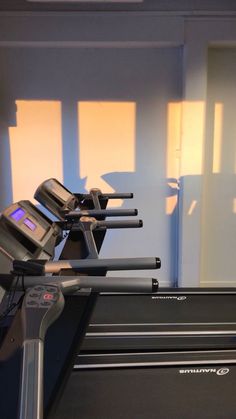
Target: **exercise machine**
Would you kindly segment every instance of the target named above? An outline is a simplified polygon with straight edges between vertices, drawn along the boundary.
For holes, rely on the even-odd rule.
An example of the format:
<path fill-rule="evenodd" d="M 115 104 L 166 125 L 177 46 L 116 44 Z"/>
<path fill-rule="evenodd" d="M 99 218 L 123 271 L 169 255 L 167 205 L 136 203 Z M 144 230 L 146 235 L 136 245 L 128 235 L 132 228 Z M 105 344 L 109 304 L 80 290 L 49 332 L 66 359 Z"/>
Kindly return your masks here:
<path fill-rule="evenodd" d="M 157 322 L 162 326 L 158 342 L 150 349 L 148 342 L 143 343 L 147 337 L 158 336 L 152 331 L 145 329 L 149 334 L 140 334 L 143 318 L 134 307 L 141 307 L 140 294 L 127 294 L 127 290 L 121 295 L 114 294 L 104 295 L 104 302 L 112 298 L 117 299 L 117 314 L 123 323 L 115 323 L 113 318 L 111 326 L 117 336 L 107 336 L 110 340 L 107 347 L 102 346 L 99 350 L 87 349 L 76 359 L 72 356 L 74 368 L 61 399 L 56 410 L 46 410 L 45 414 L 54 419 L 96 419 L 113 419 L 134 417 L 138 419 L 157 418 L 197 419 L 202 418 L 231 419 L 235 417 L 236 405 L 234 393 L 236 353 L 235 348 L 235 289 L 199 289 L 159 290 L 158 294 L 151 296 L 149 292 L 143 297 L 148 297 L 144 314 L 148 315 L 151 300 L 156 305 L 152 315 L 161 320 Z M 15 269 L 22 273 L 27 267 L 37 280 L 44 282 L 39 272 L 46 275 L 52 270 L 52 261 L 45 261 L 38 263 L 34 260 L 29 262 L 15 261 Z M 49 364 L 45 364 L 45 396 L 48 397 L 48 383 L 51 367 L 58 368 L 58 355 L 54 341 L 54 352 Z M 123 305 L 119 308 L 118 299 L 128 298 L 130 313 L 135 315 L 135 324 L 129 325 L 124 318 L 127 313 Z M 131 342 L 126 346 L 115 346 L 125 339 L 136 339 L 136 346 L 130 349 Z M 66 334 L 69 323 L 60 324 L 59 332 L 68 343 Z M 103 335 L 94 336 L 97 342 L 105 341 L 107 329 Z M 59 267 L 76 269 L 75 265 L 62 261 L 67 264 Z M 64 309 L 62 314 L 49 329 L 50 333 L 63 315 Z M 207 322 L 205 317 L 210 306 L 215 312 L 210 313 Z M 229 305 L 224 315 L 218 307 Z M 128 330 L 129 326 L 136 328 L 136 336 Z M 5 343 L 13 345 L 11 333 Z M 9 395 L 14 388 L 11 381 L 8 386 Z M 99 259 L 92 259 L 85 262 L 97 264 Z M 145 316 L 145 326 L 152 327 Z M 193 308 L 193 321 L 188 319 Z M 132 301 L 134 297 L 138 298 L 133 308 Z M 112 350 L 110 345 L 112 340 L 116 342 Z M 89 321 L 88 316 L 84 328 L 85 332 Z M 165 333 L 168 324 L 173 327 Z M 45 355 L 47 355 L 47 339 L 45 345 Z M 102 328 L 110 325 L 99 323 Z M 113 299 L 112 308 L 116 306 Z M 190 300 L 191 304 L 183 306 Z M 173 311 L 167 313 L 171 306 Z M 55 267 L 53 272 L 59 271 Z M 141 324 L 137 323 L 141 317 Z M 198 327 L 197 333 L 193 329 Z M 17 369 L 13 369 L 16 376 Z M 6 367 L 6 358 L 3 365 Z M 24 282 L 28 279 L 25 275 Z M 83 281 L 79 286 L 84 286 Z M 6 392 L 2 392 L 4 398 Z M 106 310 L 110 309 L 108 304 Z M 164 343 L 159 347 L 160 342 Z"/>
<path fill-rule="evenodd" d="M 22 201 L 7 208 L 3 213 L 0 219 L 0 224 L 6 236 L 6 241 L 2 237 L 2 245 L 1 252 L 3 265 L 22 255 L 21 259 L 13 263 L 13 274 L 1 274 L 0 285 L 12 293 L 6 294 L 1 305 L 1 318 L 3 322 L 10 317 L 14 317 L 12 321 L 7 324 L 0 351 L 0 382 L 1 404 L 0 409 L 1 417 L 8 418 L 18 417 L 18 409 L 20 419 L 41 418 L 44 410 L 44 417 L 48 417 L 60 394 L 72 367 L 89 320 L 94 305 L 96 300 L 97 292 L 108 289 L 113 291 L 132 290 L 141 292 L 146 291 L 151 292 L 157 289 L 157 281 L 150 278 L 142 279 L 106 278 L 102 276 L 107 269 L 127 269 L 152 268 L 157 267 L 158 258 L 143 258 L 139 260 L 126 259 L 89 260 L 49 261 L 53 255 L 55 243 L 59 242 L 62 235 L 59 226 L 40 215 L 40 211 L 28 202 Z M 62 304 L 52 312 L 48 304 L 52 302 L 49 286 L 57 286 L 60 282 L 60 289 L 68 289 L 74 293 L 66 297 L 66 303 L 62 312 Z M 63 272 L 65 276 L 58 277 L 52 276 L 44 278 L 43 273 L 55 273 L 59 274 Z M 43 342 L 45 334 L 44 371 L 42 367 Z M 44 374 L 44 400 L 42 404 L 42 378 Z M 81 269 L 84 274 L 92 272 L 93 276 L 78 276 Z M 28 287 L 33 287 L 25 296 L 21 291 Z M 55 303 L 62 301 L 59 290 Z M 80 294 L 74 295 L 75 288 L 81 290 Z M 19 405 L 18 387 L 21 388 Z M 5 241 L 8 245 L 7 252 L 4 248 Z M 46 334 L 46 330 L 51 323 L 53 324 Z M 73 270 L 74 276 L 67 276 Z M 17 291 L 21 293 L 15 299 Z M 20 253 L 16 242 L 19 242 Z M 101 276 L 96 276 L 97 270 Z M 96 240 L 96 236 L 94 242 L 97 247 Z M 86 247 L 86 243 L 81 244 Z M 9 315 L 13 312 L 14 316 Z"/>
<path fill-rule="evenodd" d="M 85 355 L 99 353 L 102 360 L 102 354 L 109 352 L 120 351 L 132 352 L 179 349 L 193 350 L 208 349 L 234 349 L 236 345 L 235 335 L 236 331 L 236 290 L 232 288 L 171 288 L 159 289 L 158 295 L 147 295 L 129 294 L 117 295 L 113 293 L 100 294 L 88 328 L 82 349 Z M 81 220 L 80 214 L 85 200 L 93 212 L 102 207 L 104 200 L 113 197 L 121 197 L 123 194 L 104 194 L 96 189 L 92 189 L 89 194 L 82 194 L 72 193 L 54 178 L 45 181 L 36 189 L 35 198 L 61 220 L 69 220 L 75 232 L 74 240 L 76 240 L 76 227 Z M 83 357 L 91 362 L 96 358 L 88 357 Z M 96 254 L 92 247 L 90 255 Z M 123 196 L 132 198 L 132 193 Z M 223 304 L 224 310 L 218 310 Z M 91 225 L 95 222 L 90 218 Z M 79 359 L 76 364 L 81 364 Z"/>
<path fill-rule="evenodd" d="M 83 346 L 83 352 L 79 355 L 65 392 L 53 419 L 59 418 L 82 419 L 131 419 L 174 419 L 235 419 L 236 401 L 234 393 L 234 386 L 236 378 L 236 318 L 235 314 L 236 292 L 235 288 L 223 289 L 207 289 L 160 289 L 157 295 L 122 294 L 100 295 Z"/>
<path fill-rule="evenodd" d="M 28 289 L 20 307 L 20 311 L 23 334 L 22 353 L 22 361 L 20 385 L 19 408 L 18 418 L 23 419 L 41 419 L 44 417 L 43 394 L 43 371 L 44 341 L 47 329 L 58 318 L 62 312 L 64 307 L 64 301 L 63 294 L 67 293 L 76 292 L 81 289 L 88 289 L 94 292 L 104 291 L 108 290 L 113 291 L 132 290 L 157 292 L 157 282 L 150 278 L 133 278 L 127 279 L 96 277 L 95 276 L 89 277 L 51 276 L 47 277 L 39 276 L 29 276 L 24 277 L 24 283 L 20 283 L 16 278 L 12 276 L 13 285 L 17 290 Z M 21 276 L 27 272 L 28 268 L 28 262 L 23 262 L 19 267 L 19 273 Z M 6 281 L 1 281 L 1 285 L 9 285 L 9 277 Z M 32 265 L 29 270 L 32 272 Z"/>

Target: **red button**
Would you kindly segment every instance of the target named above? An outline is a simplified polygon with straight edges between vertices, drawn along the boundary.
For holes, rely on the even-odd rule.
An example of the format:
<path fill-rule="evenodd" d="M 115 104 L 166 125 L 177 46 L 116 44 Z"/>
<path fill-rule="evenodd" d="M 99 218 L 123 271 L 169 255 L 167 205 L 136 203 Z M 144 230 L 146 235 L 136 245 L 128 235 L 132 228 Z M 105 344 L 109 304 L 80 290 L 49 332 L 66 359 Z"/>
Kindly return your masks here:
<path fill-rule="evenodd" d="M 46 293 L 48 294 L 44 294 L 43 299 L 46 300 L 51 300 L 55 297 L 54 296 L 53 294 Z"/>

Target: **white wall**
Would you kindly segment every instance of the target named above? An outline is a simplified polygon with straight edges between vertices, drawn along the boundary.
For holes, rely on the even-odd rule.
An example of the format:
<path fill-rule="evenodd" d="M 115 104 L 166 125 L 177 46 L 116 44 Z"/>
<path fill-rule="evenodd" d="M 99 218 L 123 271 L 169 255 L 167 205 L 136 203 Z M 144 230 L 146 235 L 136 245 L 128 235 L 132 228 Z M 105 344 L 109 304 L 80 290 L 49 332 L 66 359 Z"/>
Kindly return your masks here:
<path fill-rule="evenodd" d="M 181 48 L 35 48 L 6 48 L 2 54 L 5 60 L 5 86 L 14 93 L 17 105 L 17 126 L 9 129 L 9 137 L 11 148 L 11 157 L 13 200 L 31 199 L 38 185 L 45 179 L 51 176 L 63 181 L 70 190 L 84 192 L 93 187 L 100 187 L 104 192 L 121 191 L 134 193 L 134 200 L 125 202 L 122 206 L 139 209 L 140 218 L 144 220 L 144 228 L 140 230 L 116 230 L 108 233 L 102 249 L 101 257 L 161 256 L 163 267 L 159 277 L 163 284 L 170 285 L 176 279 L 175 252 L 176 213 L 166 213 L 166 201 L 168 193 L 166 158 L 168 135 L 168 105 L 181 99 L 181 77 L 182 53 Z M 145 271 L 140 275 L 148 275 Z M 155 275 L 156 271 L 148 274 Z"/>
<path fill-rule="evenodd" d="M 205 165 L 202 224 L 202 267 L 201 280 L 203 285 L 215 286 L 219 285 L 230 286 L 235 285 L 236 277 L 236 260 L 235 256 L 236 242 L 236 122 L 235 118 L 236 100 L 236 48 L 211 48 L 209 52 L 208 65 L 208 85 Z"/>
<path fill-rule="evenodd" d="M 208 153 L 206 114 L 208 79 L 208 48 L 212 45 L 236 45 L 236 23 L 234 18 L 187 18 L 172 15 L 172 17 L 150 14 L 117 15 L 113 14 L 50 14 L 17 14 L 0 16 L 0 77 L 2 89 L 0 93 L 4 107 L 2 118 L 1 143 L 3 160 L 1 181 L 3 191 L 1 207 L 12 200 L 11 180 L 8 126 L 14 124 L 14 99 L 52 99 L 56 101 L 63 99 L 67 117 L 63 119 L 62 134 L 63 141 L 62 152 L 63 179 L 67 186 L 77 189 L 78 181 L 81 188 L 85 187 L 85 179 L 78 178 L 78 151 L 75 139 L 78 134 L 75 122 L 77 115 L 74 101 L 78 101 L 77 88 L 83 93 L 78 96 L 84 100 L 113 99 L 134 101 L 141 96 L 142 112 L 138 114 L 137 128 L 136 176 L 125 173 L 123 178 L 117 183 L 120 175 L 104 176 L 105 181 L 109 181 L 121 189 L 122 185 L 136 190 L 137 206 L 141 207 L 141 216 L 145 222 L 144 233 L 134 232 L 135 242 L 129 241 L 130 235 L 118 236 L 118 241 L 109 243 L 103 252 L 125 255 L 129 251 L 129 256 L 154 253 L 163 257 L 164 265 L 160 275 L 163 285 L 175 282 L 178 263 L 178 277 L 180 285 L 196 285 L 209 281 L 205 276 L 206 268 L 203 249 L 210 231 L 205 227 L 211 214 L 205 210 L 206 198 L 204 177 L 206 169 L 203 156 Z M 171 217 L 167 217 L 165 200 L 172 194 L 176 197 L 176 178 L 180 179 L 179 205 Z M 171 102 L 173 106 L 171 113 L 173 124 L 168 124 L 168 106 Z M 115 89 L 111 89 L 113 79 L 111 75 L 113 67 L 118 68 L 114 81 Z M 168 150 L 168 132 L 172 133 L 172 144 Z M 235 281 L 235 270 L 231 270 L 230 281 Z M 178 244 L 176 237 L 176 217 L 178 221 Z M 167 186 L 167 181 L 171 176 L 174 184 Z M 172 166 L 168 164 L 167 155 L 171 156 Z M 126 63 L 131 72 L 124 71 Z M 229 226 L 233 229 L 235 216 Z M 126 78 L 130 73 L 130 85 Z M 216 195 L 210 205 L 218 199 Z M 79 72 L 77 86 L 75 80 Z M 121 77 L 126 77 L 125 85 Z M 68 144 L 72 152 L 68 154 Z M 184 56 L 180 55 L 183 47 Z M 140 250 L 139 241 L 143 244 Z M 134 92 L 137 87 L 136 98 Z M 97 88 L 98 93 L 93 95 Z"/>

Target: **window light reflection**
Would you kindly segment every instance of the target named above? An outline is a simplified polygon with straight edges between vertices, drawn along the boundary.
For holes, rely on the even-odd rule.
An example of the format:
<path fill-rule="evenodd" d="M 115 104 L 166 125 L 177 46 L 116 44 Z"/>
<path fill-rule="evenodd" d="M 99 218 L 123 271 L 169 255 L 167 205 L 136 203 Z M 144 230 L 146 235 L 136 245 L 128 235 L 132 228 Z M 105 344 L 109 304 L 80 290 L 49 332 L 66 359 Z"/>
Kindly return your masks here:
<path fill-rule="evenodd" d="M 114 189 L 102 179 L 102 175 L 112 172 L 135 172 L 135 147 L 136 125 L 136 106 L 135 102 L 103 102 L 78 102 L 79 149 L 80 167 L 80 177 L 87 177 L 86 186 L 88 190 L 94 187 L 99 188 L 104 192 L 114 192 Z M 113 205 L 120 206 L 122 202 L 112 201 Z"/>
<path fill-rule="evenodd" d="M 35 190 L 40 183 L 47 178 L 51 177 L 55 177 L 62 182 L 62 149 L 61 126 L 61 103 L 58 101 L 32 101 L 16 100 L 17 110 L 17 126 L 9 128 L 10 146 L 12 173 L 12 182 L 13 198 L 15 202 L 21 199 L 28 199 L 32 201 Z"/>
<path fill-rule="evenodd" d="M 221 103 L 217 103 L 215 104 L 214 125 L 214 129 L 213 150 L 213 163 L 212 172 L 215 173 L 220 173 L 221 169 L 221 158 L 222 140 L 222 136 L 223 116 L 223 104 Z"/>

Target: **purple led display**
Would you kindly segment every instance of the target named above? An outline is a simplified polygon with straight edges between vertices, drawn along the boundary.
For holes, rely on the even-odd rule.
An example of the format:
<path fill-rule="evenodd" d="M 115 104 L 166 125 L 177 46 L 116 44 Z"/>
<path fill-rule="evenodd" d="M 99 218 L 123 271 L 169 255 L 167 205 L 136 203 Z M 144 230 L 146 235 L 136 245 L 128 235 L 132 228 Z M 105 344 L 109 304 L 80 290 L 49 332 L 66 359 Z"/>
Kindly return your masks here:
<path fill-rule="evenodd" d="M 16 221 L 18 221 L 25 215 L 25 211 L 21 208 L 17 208 L 15 211 L 10 214 L 11 219 L 12 218 Z"/>
<path fill-rule="evenodd" d="M 23 223 L 32 231 L 34 231 L 36 228 L 37 227 L 36 224 L 33 223 L 30 219 L 26 218 L 25 219 Z"/>

